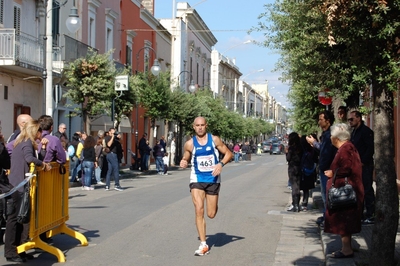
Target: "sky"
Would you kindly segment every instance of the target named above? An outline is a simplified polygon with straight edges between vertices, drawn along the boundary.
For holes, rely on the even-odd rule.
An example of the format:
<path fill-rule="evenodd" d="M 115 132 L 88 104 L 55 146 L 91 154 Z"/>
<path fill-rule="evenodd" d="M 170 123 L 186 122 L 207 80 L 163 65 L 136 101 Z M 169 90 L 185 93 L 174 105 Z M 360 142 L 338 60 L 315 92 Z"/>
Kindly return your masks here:
<path fill-rule="evenodd" d="M 248 34 L 247 31 L 258 24 L 258 16 L 266 10 L 263 4 L 272 3 L 272 0 L 267 0 L 263 1 L 259 0 L 235 1 L 219 0 L 188 0 L 189 5 L 195 9 L 217 40 L 217 43 L 214 48 L 227 57 L 236 59 L 236 65 L 239 69 L 245 82 L 252 84 L 256 83 L 260 84 L 268 82 L 269 91 L 272 96 L 285 107 L 291 106 L 286 97 L 290 85 L 282 83 L 279 79 L 281 72 L 272 72 L 280 56 L 277 51 L 272 51 L 266 48 L 252 43 L 242 44 L 247 40 L 263 41 L 264 37 L 262 32 L 255 32 Z M 166 18 L 172 18 L 172 10 L 173 0 L 155 0 L 155 16 L 157 19 Z M 257 71 L 264 68 L 262 73 Z M 176 2 L 183 2 L 185 1 L 176 0 Z"/>

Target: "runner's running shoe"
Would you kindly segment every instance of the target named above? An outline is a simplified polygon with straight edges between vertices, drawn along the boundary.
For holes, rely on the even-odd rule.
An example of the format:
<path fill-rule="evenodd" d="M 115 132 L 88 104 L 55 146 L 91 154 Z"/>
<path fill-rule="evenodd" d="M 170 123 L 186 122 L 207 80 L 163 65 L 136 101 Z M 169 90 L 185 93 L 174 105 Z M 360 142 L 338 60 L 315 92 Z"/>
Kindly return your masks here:
<path fill-rule="evenodd" d="M 201 256 L 209 254 L 209 248 L 207 244 L 202 245 L 202 243 L 199 247 L 199 249 L 195 251 L 194 255 L 197 256 Z"/>

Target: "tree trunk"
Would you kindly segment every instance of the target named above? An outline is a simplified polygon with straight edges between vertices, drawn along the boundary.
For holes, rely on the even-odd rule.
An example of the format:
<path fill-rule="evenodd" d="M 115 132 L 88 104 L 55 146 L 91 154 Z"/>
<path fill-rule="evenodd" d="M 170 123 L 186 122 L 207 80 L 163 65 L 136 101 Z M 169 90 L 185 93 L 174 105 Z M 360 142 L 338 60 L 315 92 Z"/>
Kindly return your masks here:
<path fill-rule="evenodd" d="M 396 183 L 396 175 L 394 157 L 394 131 L 393 108 L 393 94 L 387 91 L 383 88 L 378 88 L 379 84 L 374 84 L 374 121 L 375 155 L 376 187 L 375 214 L 375 224 L 372 233 L 372 245 L 370 248 L 370 265 L 395 265 L 395 241 L 398 227 L 399 217 L 399 201 Z"/>

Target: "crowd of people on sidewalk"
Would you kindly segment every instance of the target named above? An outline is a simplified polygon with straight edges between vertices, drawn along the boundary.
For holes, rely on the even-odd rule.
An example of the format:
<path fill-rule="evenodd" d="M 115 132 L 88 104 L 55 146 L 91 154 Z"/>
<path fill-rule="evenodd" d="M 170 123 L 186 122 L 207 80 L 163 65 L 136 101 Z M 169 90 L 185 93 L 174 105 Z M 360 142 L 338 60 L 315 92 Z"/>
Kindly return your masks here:
<path fill-rule="evenodd" d="M 351 245 L 351 234 L 360 233 L 363 224 L 374 224 L 374 212 L 375 196 L 373 187 L 374 149 L 374 133 L 362 120 L 362 115 L 359 111 L 355 110 L 347 114 L 347 107 L 341 106 L 338 110 L 338 122 L 335 124 L 335 118 L 333 113 L 327 110 L 320 112 L 318 123 L 322 131 L 319 141 L 315 134 L 301 136 L 295 132 L 290 133 L 286 157 L 288 164 L 288 173 L 292 194 L 292 204 L 286 209 L 293 212 L 306 211 L 310 189 L 314 188 L 316 183 L 320 183 L 322 197 L 324 209 L 322 215 L 316 222 L 325 232 L 341 235 L 342 248 L 332 254 L 332 258 L 349 258 L 355 255 Z M 334 209 L 330 203 L 329 189 L 342 187 L 349 183 L 356 195 L 356 199 L 354 205 Z M 304 196 L 300 205 L 301 191 Z"/>

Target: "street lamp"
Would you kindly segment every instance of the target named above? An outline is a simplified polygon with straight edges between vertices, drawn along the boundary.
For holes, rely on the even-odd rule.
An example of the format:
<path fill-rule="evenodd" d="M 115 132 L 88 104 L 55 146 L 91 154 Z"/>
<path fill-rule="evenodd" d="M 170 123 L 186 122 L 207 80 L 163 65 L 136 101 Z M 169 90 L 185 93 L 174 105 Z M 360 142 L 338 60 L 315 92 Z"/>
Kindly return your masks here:
<path fill-rule="evenodd" d="M 244 111 L 246 117 L 247 115 L 247 108 L 249 92 L 247 89 L 247 88 L 244 88 L 245 89 L 246 89 L 245 98 L 245 109 Z M 256 70 L 249 73 L 245 75 L 242 79 L 242 83 L 241 84 L 243 89 L 243 79 L 250 75 L 257 72 L 264 72 L 264 69 L 258 69 L 260 70 Z M 252 90 L 254 91 L 251 87 L 250 91 Z"/>
<path fill-rule="evenodd" d="M 69 16 L 67 20 L 66 21 L 66 26 L 68 30 L 72 33 L 76 33 L 80 27 L 81 25 L 81 21 L 78 15 L 78 11 L 76 7 L 75 6 L 75 0 L 73 2 L 73 7 L 71 8 Z"/>
<path fill-rule="evenodd" d="M 188 88 L 188 89 L 192 94 L 196 89 L 196 87 L 191 73 L 188 71 L 183 70 L 183 71 L 180 72 L 178 76 L 178 86 L 180 86 L 180 79 L 179 81 L 180 76 L 182 73 L 186 73 L 190 74 L 190 84 Z M 185 85 L 186 83 L 186 78 L 185 80 Z"/>
<path fill-rule="evenodd" d="M 232 49 L 237 47 L 238 46 L 245 44 L 253 43 L 253 40 L 247 40 L 247 41 L 240 43 L 230 47 L 231 48 L 229 48 L 224 51 L 220 53 L 223 54 L 224 54 L 228 51 Z"/>
<path fill-rule="evenodd" d="M 155 57 L 153 64 L 153 65 L 150 70 L 151 72 L 154 76 L 158 76 L 161 70 L 161 69 L 158 59 L 157 61 L 157 56 L 156 51 L 151 47 L 147 46 L 140 48 L 136 55 L 137 64 L 136 69 L 136 73 L 138 72 L 139 66 L 139 62 L 140 52 L 145 49 L 150 50 L 154 53 Z M 136 158 L 138 158 L 138 134 L 139 136 L 138 127 L 138 122 L 139 118 L 138 113 L 138 107 L 139 103 L 137 99 L 136 100 L 136 120 L 135 139 L 135 150 Z M 138 160 L 135 160 L 135 169 L 138 170 L 139 168 L 138 164 Z"/>
<path fill-rule="evenodd" d="M 44 42 L 44 48 L 43 59 L 44 67 L 42 75 L 43 83 L 43 89 L 45 96 L 45 106 L 43 112 L 48 115 L 53 116 L 53 101 L 52 97 L 53 77 L 52 56 L 53 52 L 52 33 L 52 10 L 64 6 L 68 2 L 66 1 L 60 5 L 53 8 L 52 0 L 50 5 L 48 2 L 50 0 L 45 0 L 45 9 L 46 9 L 44 25 L 44 34 L 43 38 Z M 74 0 L 69 17 L 66 21 L 66 25 L 68 29 L 71 33 L 75 33 L 79 28 L 81 23 L 75 5 L 75 0 Z"/>

